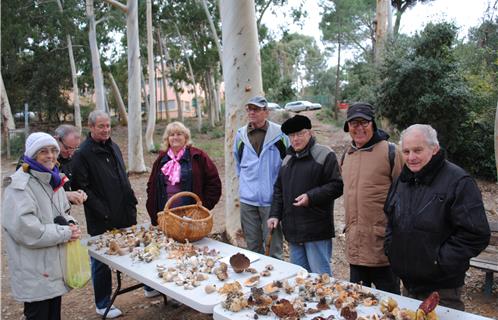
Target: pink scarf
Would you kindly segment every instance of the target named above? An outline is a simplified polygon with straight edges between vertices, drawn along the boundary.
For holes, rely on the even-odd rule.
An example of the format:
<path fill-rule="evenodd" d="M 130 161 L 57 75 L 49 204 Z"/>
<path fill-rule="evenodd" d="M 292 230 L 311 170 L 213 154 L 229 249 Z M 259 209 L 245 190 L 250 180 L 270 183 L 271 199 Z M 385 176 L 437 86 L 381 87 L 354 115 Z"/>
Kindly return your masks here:
<path fill-rule="evenodd" d="M 176 156 L 174 155 L 173 151 L 170 147 L 167 153 L 167 155 L 171 158 L 161 169 L 162 173 L 166 176 L 168 176 L 168 179 L 172 186 L 173 185 L 174 185 L 180 181 L 181 167 L 179 161 L 182 157 L 183 156 L 185 151 L 185 147 L 180 150 Z"/>

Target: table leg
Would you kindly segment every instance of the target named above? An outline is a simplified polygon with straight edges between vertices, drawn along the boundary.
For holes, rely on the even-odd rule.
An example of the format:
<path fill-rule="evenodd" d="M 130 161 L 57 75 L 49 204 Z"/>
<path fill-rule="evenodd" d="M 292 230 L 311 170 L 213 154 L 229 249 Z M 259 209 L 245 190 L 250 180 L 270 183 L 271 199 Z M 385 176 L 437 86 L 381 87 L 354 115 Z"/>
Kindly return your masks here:
<path fill-rule="evenodd" d="M 117 282 L 117 286 L 116 289 L 111 298 L 111 301 L 104 314 L 102 319 L 106 319 L 106 317 L 117 296 L 121 294 L 122 294 L 135 290 L 144 286 L 142 283 L 131 286 L 121 290 L 121 272 L 117 270 L 116 273 Z"/>

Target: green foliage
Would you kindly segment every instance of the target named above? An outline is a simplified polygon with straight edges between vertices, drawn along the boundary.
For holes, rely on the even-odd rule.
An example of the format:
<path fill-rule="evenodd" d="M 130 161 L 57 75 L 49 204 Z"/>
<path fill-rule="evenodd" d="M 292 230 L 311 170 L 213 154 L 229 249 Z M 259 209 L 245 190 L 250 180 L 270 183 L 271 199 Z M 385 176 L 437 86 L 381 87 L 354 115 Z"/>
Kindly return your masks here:
<path fill-rule="evenodd" d="M 9 143 L 10 143 L 10 150 L 11 158 L 14 159 L 18 159 L 22 154 L 23 156 L 25 145 L 25 141 L 26 137 L 24 132 L 21 132 L 11 135 Z M 4 151 L 3 149 L 2 152 Z"/>
<path fill-rule="evenodd" d="M 459 71 L 454 54 L 455 50 L 453 46 L 456 36 L 456 27 L 451 23 L 428 24 L 423 31 L 415 37 L 412 45 L 400 55 L 400 49 L 394 48 L 387 54 L 381 73 L 383 81 L 380 86 L 376 104 L 379 108 L 381 114 L 387 118 L 399 129 L 403 129 L 414 123 L 429 123 L 438 131 L 438 137 L 442 146 L 446 149 L 451 160 L 463 166 L 473 174 L 484 177 L 494 177 L 487 168 L 491 168 L 492 153 L 488 153 L 492 148 L 492 141 L 485 137 L 493 135 L 482 113 L 482 106 L 476 105 L 472 94 L 472 90 Z M 482 158 L 482 163 L 475 161 Z"/>

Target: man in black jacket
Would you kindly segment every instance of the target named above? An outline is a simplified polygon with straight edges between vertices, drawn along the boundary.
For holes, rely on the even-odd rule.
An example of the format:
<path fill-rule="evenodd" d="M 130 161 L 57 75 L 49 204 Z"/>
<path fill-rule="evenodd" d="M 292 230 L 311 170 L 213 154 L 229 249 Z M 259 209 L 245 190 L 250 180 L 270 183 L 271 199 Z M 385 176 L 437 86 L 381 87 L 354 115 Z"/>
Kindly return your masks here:
<path fill-rule="evenodd" d="M 399 178 L 391 188 L 384 209 L 388 219 L 388 225 L 386 230 L 385 249 L 393 270 L 402 280 L 404 285 L 403 294 L 421 301 L 434 291 L 439 291 L 441 305 L 464 311 L 464 305 L 461 299 L 461 292 L 470 258 L 476 256 L 489 244 L 490 232 L 480 192 L 473 178 L 460 167 L 444 159 L 444 155 L 439 146 L 436 132 L 430 125 L 414 124 L 401 133 L 401 147 L 405 165 Z"/>
<path fill-rule="evenodd" d="M 73 157 L 73 186 L 80 188 L 86 192 L 88 198 L 84 205 L 88 233 L 92 236 L 101 234 L 107 230 L 129 227 L 136 224 L 136 207 L 137 201 L 128 179 L 125 166 L 121 152 L 117 144 L 112 141 L 110 136 L 111 130 L 109 115 L 103 111 L 97 110 L 90 113 L 88 120 L 90 132 L 86 140 L 82 143 L 78 152 Z M 110 302 L 112 287 L 111 271 L 107 265 L 92 258 L 92 276 L 97 314 L 103 315 Z M 121 315 L 121 311 L 112 306 L 106 318 L 113 318 Z"/>
<path fill-rule="evenodd" d="M 270 214 L 267 224 L 270 230 L 276 227 L 281 220 L 282 230 L 289 244 L 291 262 L 301 266 L 311 272 L 320 274 L 325 273 L 332 275 L 330 260 L 332 252 L 332 240 L 334 236 L 333 209 L 334 200 L 342 195 L 343 189 L 343 184 L 335 154 L 330 148 L 317 144 L 311 130 L 311 122 L 306 116 L 297 115 L 283 123 L 281 129 L 290 139 L 291 145 L 287 150 L 287 154 L 283 161 L 275 184 Z"/>

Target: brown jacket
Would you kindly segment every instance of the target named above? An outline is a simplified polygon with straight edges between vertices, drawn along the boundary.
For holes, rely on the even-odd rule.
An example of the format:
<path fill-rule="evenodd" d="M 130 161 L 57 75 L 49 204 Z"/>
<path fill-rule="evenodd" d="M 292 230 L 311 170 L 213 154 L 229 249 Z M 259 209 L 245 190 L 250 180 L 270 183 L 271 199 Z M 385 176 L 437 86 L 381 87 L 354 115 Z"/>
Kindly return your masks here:
<path fill-rule="evenodd" d="M 384 205 L 391 183 L 400 173 L 403 164 L 400 151 L 397 147 L 392 170 L 389 158 L 388 142 L 383 140 L 367 148 L 357 149 L 351 146 L 347 150 L 341 167 L 344 184 L 344 194 L 346 246 L 346 256 L 348 263 L 355 265 L 377 267 L 390 265 L 384 253 L 383 247 L 387 220 L 383 210 Z"/>

